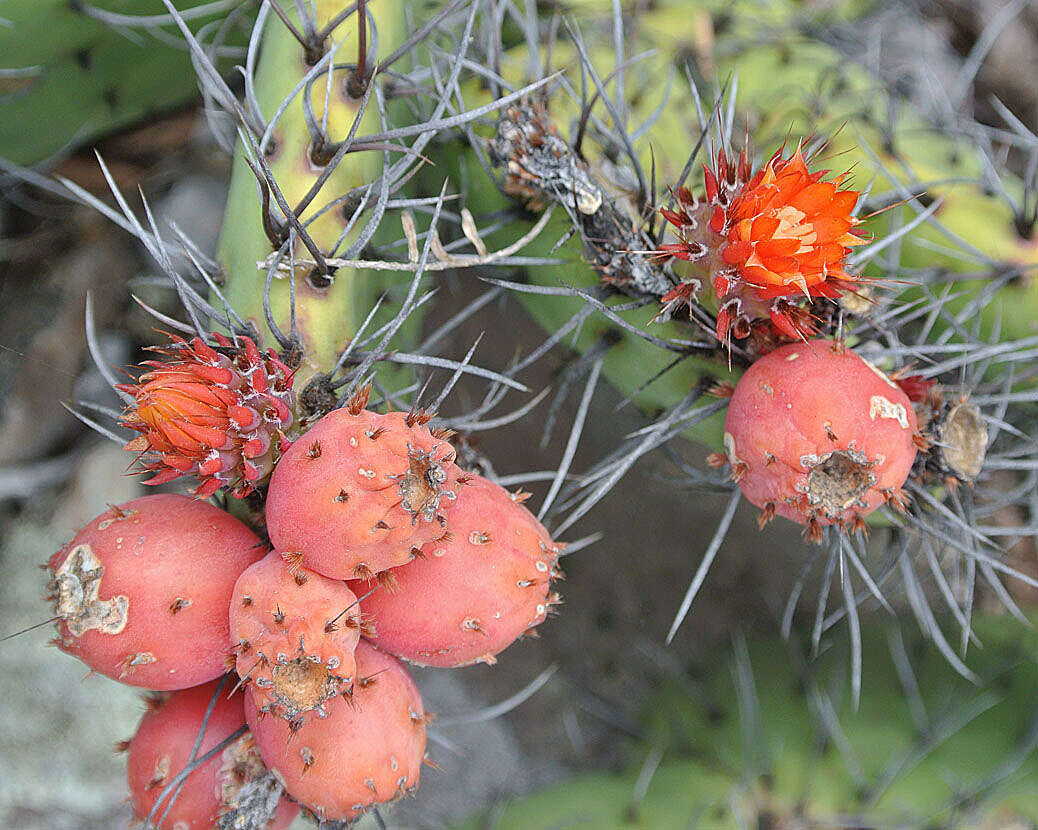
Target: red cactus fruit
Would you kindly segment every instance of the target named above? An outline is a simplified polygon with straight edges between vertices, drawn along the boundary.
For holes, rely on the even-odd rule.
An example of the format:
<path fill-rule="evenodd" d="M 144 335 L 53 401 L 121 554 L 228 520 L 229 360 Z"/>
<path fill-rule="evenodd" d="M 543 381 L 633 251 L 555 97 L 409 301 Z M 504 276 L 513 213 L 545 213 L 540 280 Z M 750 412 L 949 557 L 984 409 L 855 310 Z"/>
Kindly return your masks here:
<path fill-rule="evenodd" d="M 254 701 L 252 688 L 246 695 L 246 717 L 264 762 L 283 782 L 287 792 L 323 820 L 351 820 L 373 805 L 394 800 L 418 787 L 425 750 L 427 720 L 417 688 L 402 663 L 361 640 L 356 652 L 358 679 L 352 697 L 342 696 L 327 702 L 328 717 L 298 725 L 264 714 Z"/>
<path fill-rule="evenodd" d="M 445 535 L 445 509 L 455 498 L 464 474 L 453 462 L 456 453 L 442 434 L 433 434 L 425 425 L 429 416 L 399 412 L 380 414 L 363 409 L 366 396 L 326 415 L 289 449 L 275 470 L 269 486 L 266 513 L 268 531 L 276 550 L 302 553 L 304 566 L 334 579 L 363 578 L 410 561 L 414 550 Z"/>
<path fill-rule="evenodd" d="M 147 361 L 142 365 L 149 368 L 136 383 L 117 387 L 136 399 L 123 415 L 123 424 L 141 433 L 125 447 L 139 453 L 142 468 L 155 474 L 146 484 L 161 484 L 184 475 L 195 475 L 199 482 L 194 494 L 206 498 L 225 486 L 237 498 L 247 495 L 268 476 L 288 443 L 285 433 L 293 419 L 293 372 L 270 351 L 263 354 L 249 337 L 239 336 L 236 344 L 221 334 L 213 334 L 215 347 L 196 337 L 190 343 L 173 335 L 173 345 L 151 349 L 167 358 L 163 361 Z"/>
<path fill-rule="evenodd" d="M 49 560 L 50 594 L 59 635 L 54 644 L 84 661 L 92 670 L 134 686 L 158 690 L 184 689 L 212 679 L 223 673 L 229 635 L 227 612 L 234 584 L 242 571 L 266 553 L 261 542 L 243 523 L 213 505 L 181 495 L 160 494 L 136 499 L 109 509 L 93 520 Z"/>
<path fill-rule="evenodd" d="M 273 552 L 244 571 L 236 583 L 230 606 L 231 639 L 236 655 L 236 669 L 243 683 L 250 683 L 258 708 L 290 720 L 297 720 L 312 712 L 324 718 L 328 699 L 352 688 L 356 669 L 354 654 L 363 626 L 356 596 L 342 583 L 298 566 L 297 558 Z"/>
<path fill-rule="evenodd" d="M 910 399 L 893 381 L 853 352 L 830 340 L 785 345 L 755 362 L 740 379 L 729 404 L 724 438 L 728 462 L 743 494 L 762 510 L 762 525 L 776 513 L 808 527 L 812 538 L 820 538 L 820 527 L 837 523 L 852 529 L 863 529 L 862 519 L 886 501 L 900 507 L 903 498 L 901 490 L 916 457 L 917 421 Z"/>
<path fill-rule="evenodd" d="M 127 775 L 134 817 L 142 821 L 146 820 L 159 797 L 189 763 L 209 705 L 214 704 L 194 757 L 200 758 L 245 726 L 243 695 L 239 693 L 228 699 L 231 683 L 228 679 L 221 688 L 218 681 L 152 699 L 133 738 L 120 746 L 128 751 Z M 218 817 L 234 805 L 242 787 L 264 776 L 267 771 L 247 730 L 189 773 L 172 803 L 168 794 L 159 804 L 151 825 L 159 830 L 189 830 L 215 827 Z M 288 827 L 298 812 L 298 806 L 283 798 L 266 828 L 272 830 Z"/>
<path fill-rule="evenodd" d="M 372 641 L 385 651 L 414 663 L 444 667 L 455 667 L 478 662 L 495 663 L 495 655 L 544 620 L 552 605 L 560 600 L 550 589 L 550 579 L 560 573 L 555 569 L 560 549 L 518 496 L 481 477 L 473 476 L 463 498 L 450 513 L 451 539 L 423 545 L 421 558 L 392 570 L 395 586 L 380 586 L 364 600 L 364 609 L 376 627 Z M 372 588 L 363 580 L 350 583 L 355 593 L 365 594 Z"/>
<path fill-rule="evenodd" d="M 723 342 L 756 334 L 766 340 L 776 337 L 798 340 L 816 332 L 809 313 L 795 303 L 816 298 L 838 299 L 844 291 L 853 290 L 860 279 L 844 271 L 844 262 L 853 247 L 865 241 L 854 228 L 861 222 L 852 213 L 860 193 L 843 187 L 845 174 L 823 182 L 826 171 L 811 172 L 800 148 L 787 158 L 780 149 L 752 176 L 745 151 L 733 162 L 721 150 L 714 170 L 704 165 L 706 198 L 701 201 L 685 188 L 677 190 L 678 208 L 660 210 L 665 219 L 678 230 L 679 242 L 661 245 L 656 252 L 663 258 L 673 257 L 694 263 L 693 274 L 662 298 L 665 313 L 680 304 L 693 302 L 703 281 L 712 285 L 718 304 L 716 335 Z"/>

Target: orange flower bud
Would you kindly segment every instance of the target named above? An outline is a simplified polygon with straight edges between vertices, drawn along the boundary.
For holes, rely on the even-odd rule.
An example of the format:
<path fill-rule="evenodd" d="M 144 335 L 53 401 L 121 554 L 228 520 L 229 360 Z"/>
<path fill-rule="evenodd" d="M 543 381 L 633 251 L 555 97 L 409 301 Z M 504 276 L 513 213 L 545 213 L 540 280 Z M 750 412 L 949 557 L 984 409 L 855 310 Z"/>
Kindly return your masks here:
<path fill-rule="evenodd" d="M 843 175 L 831 181 L 821 181 L 827 171 L 810 172 L 799 149 L 792 157 L 782 159 L 780 150 L 756 173 L 733 201 L 726 214 L 727 244 L 721 248 L 722 260 L 736 268 L 740 277 L 762 299 L 793 296 L 837 298 L 841 295 L 841 283 L 853 280 L 843 269 L 843 262 L 853 247 L 865 241 L 852 230 L 860 221 L 851 214 L 860 192 L 841 188 Z"/>
<path fill-rule="evenodd" d="M 240 335 L 236 344 L 223 335 L 214 334 L 215 348 L 196 337 L 189 342 L 173 335 L 171 345 L 152 349 L 167 359 L 143 362 L 146 370 L 135 383 L 117 387 L 135 399 L 123 415 L 122 424 L 141 433 L 125 447 L 140 454 L 140 468 L 154 474 L 145 484 L 162 484 L 184 475 L 195 475 L 200 482 L 193 493 L 206 498 L 225 486 L 239 499 L 252 492 L 256 484 L 266 479 L 283 451 L 290 445 L 285 433 L 293 421 L 292 371 L 270 351 L 262 354 L 251 339 Z"/>
<path fill-rule="evenodd" d="M 853 214 L 860 192 L 841 187 L 846 176 L 822 181 L 828 171 L 810 172 L 800 148 L 787 159 L 779 149 L 752 177 L 745 151 L 733 162 L 720 150 L 714 170 L 704 165 L 705 198 L 699 199 L 683 186 L 676 191 L 677 209 L 661 209 L 662 216 L 677 230 L 679 241 L 659 245 L 655 252 L 660 259 L 675 258 L 692 263 L 691 274 L 661 298 L 665 315 L 681 304 L 695 302 L 701 285 L 711 285 L 718 303 L 716 336 L 722 341 L 753 336 L 763 351 L 790 340 L 806 339 L 816 333 L 809 308 L 801 306 L 819 298 L 837 299 L 860 279 L 845 272 L 844 263 L 851 250 L 865 241 L 854 228 L 861 222 Z"/>

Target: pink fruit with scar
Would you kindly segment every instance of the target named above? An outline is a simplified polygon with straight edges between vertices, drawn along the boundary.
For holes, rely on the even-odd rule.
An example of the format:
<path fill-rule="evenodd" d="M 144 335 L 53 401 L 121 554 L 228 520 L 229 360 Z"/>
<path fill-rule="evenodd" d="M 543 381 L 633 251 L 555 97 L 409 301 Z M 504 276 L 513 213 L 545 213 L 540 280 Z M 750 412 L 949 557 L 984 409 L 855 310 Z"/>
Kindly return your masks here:
<path fill-rule="evenodd" d="M 358 677 L 352 696 L 340 696 L 327 702 L 327 718 L 297 724 L 262 713 L 249 689 L 246 699 L 246 717 L 263 760 L 284 784 L 286 791 L 322 820 L 352 820 L 373 805 L 398 799 L 418 787 L 426 743 L 426 718 L 419 692 L 402 663 L 362 640 L 356 651 Z"/>
<path fill-rule="evenodd" d="M 132 739 L 121 744 L 119 748 L 128 752 L 127 775 L 134 818 L 145 822 L 154 808 L 151 825 L 159 830 L 199 830 L 215 827 L 219 816 L 236 806 L 242 787 L 268 774 L 245 724 L 242 693 L 227 696 L 232 685 L 229 679 L 221 687 L 218 681 L 152 699 Z M 298 806 L 282 798 L 266 826 L 266 830 L 279 830 L 288 826 L 298 812 Z M 195 759 L 199 759 L 215 749 L 215 754 L 189 771 L 177 793 L 174 783 L 191 762 L 193 749 L 200 736 Z M 216 748 L 229 738 L 224 748 Z"/>
<path fill-rule="evenodd" d="M 335 410 L 323 417 L 287 451 L 272 475 L 266 506 L 267 529 L 276 550 L 302 553 L 302 565 L 334 579 L 363 578 L 408 562 L 421 546 L 445 535 L 448 510 L 458 496 L 462 471 L 453 463 L 456 453 L 443 434 L 433 434 L 425 424 L 429 418 L 419 413 L 392 412 L 382 415 L 365 409 L 366 391 L 344 408 Z"/>
<path fill-rule="evenodd" d="M 456 507 L 451 511 L 451 538 L 426 544 L 417 560 L 389 571 L 393 581 L 382 586 L 362 580 L 350 583 L 356 594 L 372 593 L 362 603 L 376 630 L 371 640 L 385 651 L 417 664 L 452 668 L 477 662 L 494 663 L 495 655 L 543 621 L 559 597 L 551 589 L 551 579 L 560 575 L 556 567 L 560 549 L 534 515 L 522 503 L 522 498 L 483 478 L 473 475 Z"/>
<path fill-rule="evenodd" d="M 229 639 L 227 612 L 234 584 L 242 572 L 266 553 L 262 543 L 244 524 L 211 504 L 184 496 L 165 494 L 147 496 L 113 507 L 94 519 L 49 560 L 49 600 L 53 602 L 58 632 L 55 645 L 82 660 L 93 671 L 132 685 L 157 690 L 186 689 L 222 675 Z"/>
<path fill-rule="evenodd" d="M 817 340 L 783 346 L 756 361 L 737 383 L 729 405 L 725 427 L 725 455 L 712 457 L 715 464 L 730 464 L 732 476 L 746 497 L 762 510 L 761 525 L 777 514 L 807 526 L 809 536 L 818 541 L 823 526 L 837 524 L 852 531 L 864 528 L 863 518 L 886 502 L 900 510 L 905 502 L 902 490 L 923 437 L 918 433 L 915 412 L 907 395 L 881 371 L 850 350 L 833 341 Z"/>

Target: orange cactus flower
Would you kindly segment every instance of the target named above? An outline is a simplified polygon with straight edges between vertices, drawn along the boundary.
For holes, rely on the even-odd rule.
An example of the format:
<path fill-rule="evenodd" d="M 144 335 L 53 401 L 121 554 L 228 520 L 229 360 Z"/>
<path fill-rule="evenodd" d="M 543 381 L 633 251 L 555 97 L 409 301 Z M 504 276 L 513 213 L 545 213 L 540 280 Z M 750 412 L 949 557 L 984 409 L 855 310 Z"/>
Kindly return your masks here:
<path fill-rule="evenodd" d="M 148 370 L 134 383 L 117 386 L 135 399 L 122 416 L 122 424 L 141 433 L 125 447 L 140 454 L 141 469 L 154 474 L 145 484 L 158 485 L 185 475 L 194 475 L 200 481 L 193 494 L 207 498 L 225 485 L 236 498 L 247 496 L 266 477 L 289 444 L 286 433 L 293 420 L 292 371 L 270 351 L 262 354 L 251 338 L 240 336 L 237 345 L 221 334 L 214 334 L 215 348 L 196 337 L 189 342 L 174 336 L 172 345 L 152 349 L 168 359 L 142 363 Z"/>
<path fill-rule="evenodd" d="M 858 191 L 840 188 L 845 176 L 841 175 L 830 181 L 820 180 L 828 171 L 810 172 L 799 148 L 790 158 L 782 158 L 780 150 L 758 171 L 734 200 L 723 219 L 728 241 L 721 251 L 723 260 L 737 269 L 739 277 L 752 287 L 761 299 L 802 294 L 806 297 L 840 297 L 840 285 L 854 280 L 843 270 L 843 263 L 851 248 L 864 242 L 852 229 L 860 222 L 851 214 L 860 195 Z"/>
<path fill-rule="evenodd" d="M 693 274 L 662 298 L 665 313 L 680 303 L 692 301 L 703 281 L 711 284 L 718 302 L 717 337 L 724 342 L 753 335 L 769 342 L 804 339 L 815 333 L 811 313 L 798 304 L 820 298 L 835 299 L 854 287 L 858 278 L 844 271 L 845 259 L 854 247 L 866 241 L 855 227 L 861 222 L 853 214 L 860 192 L 843 187 L 846 175 L 823 181 L 828 171 L 811 172 L 800 148 L 787 158 L 780 149 L 752 176 L 745 151 L 732 161 L 719 151 L 715 170 L 704 165 L 705 199 L 699 199 L 684 187 L 677 191 L 678 210 L 661 209 L 663 217 L 677 229 L 680 241 L 658 246 L 657 256 L 682 259 L 694 264 Z"/>

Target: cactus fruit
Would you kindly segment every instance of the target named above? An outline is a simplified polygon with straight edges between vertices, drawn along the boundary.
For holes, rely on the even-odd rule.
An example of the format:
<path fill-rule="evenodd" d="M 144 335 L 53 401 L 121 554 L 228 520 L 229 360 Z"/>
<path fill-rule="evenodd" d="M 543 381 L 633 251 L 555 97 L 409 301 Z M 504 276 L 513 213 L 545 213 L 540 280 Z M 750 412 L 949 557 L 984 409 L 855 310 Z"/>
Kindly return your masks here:
<path fill-rule="evenodd" d="M 712 456 L 714 464 L 730 464 L 732 476 L 748 499 L 762 510 L 762 524 L 776 514 L 807 526 L 810 534 L 818 537 L 822 526 L 837 524 L 849 529 L 861 529 L 863 518 L 886 502 L 900 504 L 901 492 L 917 454 L 917 422 L 912 403 L 899 386 L 842 344 L 824 339 L 783 346 L 757 360 L 740 379 L 731 398 L 725 424 L 725 456 Z"/>
<path fill-rule="evenodd" d="M 801 147 L 788 158 L 779 150 L 751 177 L 746 151 L 730 164 L 723 150 L 719 151 L 715 170 L 704 164 L 705 198 L 701 203 L 687 188 L 678 188 L 679 210 L 661 209 L 662 216 L 679 231 L 680 242 L 661 245 L 658 253 L 693 263 L 693 282 L 684 281 L 661 298 L 665 308 L 678 300 L 690 300 L 702 280 L 712 285 L 718 306 L 716 336 L 722 342 L 750 337 L 761 321 L 781 336 L 794 341 L 816 333 L 808 315 L 790 301 L 800 295 L 809 302 L 814 298 L 838 299 L 844 291 L 853 290 L 855 279 L 844 271 L 844 261 L 852 248 L 866 241 L 853 230 L 860 221 L 852 215 L 860 192 L 841 188 L 845 176 L 823 182 L 826 171 L 809 171 Z"/>
<path fill-rule="evenodd" d="M 447 507 L 456 499 L 465 476 L 453 462 L 456 453 L 442 434 L 429 432 L 426 415 L 400 412 L 381 414 L 363 409 L 364 401 L 355 399 L 349 407 L 332 411 L 316 423 L 284 455 L 271 478 L 266 507 L 268 531 L 275 549 L 302 553 L 302 565 L 334 579 L 363 578 L 410 561 L 421 546 L 444 537 Z"/>
<path fill-rule="evenodd" d="M 425 751 L 427 718 L 417 689 L 402 663 L 363 641 L 356 648 L 358 678 L 352 696 L 343 695 L 327 702 L 327 718 L 300 724 L 266 716 L 254 702 L 251 689 L 246 696 L 246 717 L 264 762 L 283 783 L 287 792 L 322 820 L 352 820 L 373 805 L 394 800 L 417 787 Z"/>
<path fill-rule="evenodd" d="M 218 680 L 203 685 L 149 699 L 149 709 L 144 715 L 133 738 L 120 745 L 128 752 L 127 774 L 133 813 L 137 820 L 147 821 L 154 808 L 156 817 L 150 825 L 158 830 L 188 830 L 214 827 L 219 816 L 234 803 L 241 787 L 267 774 L 250 734 L 246 732 L 242 693 L 229 696 Z M 240 730 L 241 734 L 220 751 L 190 772 L 183 780 L 183 785 L 175 799 L 167 795 L 155 806 L 165 790 L 194 758 L 198 759 Z M 298 812 L 298 807 L 283 798 L 265 830 L 279 830 L 288 826 Z"/>
<path fill-rule="evenodd" d="M 356 597 L 344 584 L 298 566 L 293 555 L 273 552 L 245 570 L 236 583 L 230 605 L 230 628 L 238 675 L 243 683 L 249 684 L 256 704 L 262 710 L 293 721 L 313 712 L 324 717 L 326 700 L 352 688 L 356 667 L 354 656 L 362 625 Z"/>
<path fill-rule="evenodd" d="M 239 336 L 236 343 L 221 334 L 214 334 L 215 349 L 196 336 L 190 343 L 174 335 L 172 346 L 152 348 L 167 360 L 145 362 L 147 370 L 135 384 L 120 385 L 118 389 L 134 397 L 122 420 L 124 425 L 141 433 L 125 447 L 139 453 L 142 468 L 155 474 L 146 484 L 162 484 L 184 475 L 195 475 L 199 482 L 193 493 L 205 499 L 224 486 L 236 497 L 244 497 L 269 476 L 277 460 L 289 444 L 285 432 L 293 421 L 292 373 L 271 350 L 262 354 L 250 337 Z"/>
<path fill-rule="evenodd" d="M 466 486 L 463 498 L 451 512 L 449 539 L 426 544 L 417 560 L 391 570 L 393 584 L 379 587 L 363 602 L 376 630 L 371 640 L 384 651 L 413 663 L 443 667 L 456 667 L 478 662 L 495 663 L 495 655 L 544 620 L 552 605 L 560 601 L 549 585 L 556 571 L 559 549 L 539 522 L 522 503 L 522 498 L 481 477 L 474 475 Z M 370 588 L 364 580 L 350 583 L 356 593 L 365 594 Z"/>
<path fill-rule="evenodd" d="M 157 690 L 185 689 L 222 675 L 229 634 L 227 611 L 238 575 L 264 554 L 260 540 L 241 522 L 212 505 L 180 495 L 161 494 L 142 497 L 109 509 L 94 519 L 49 560 L 50 592 L 58 628 L 57 647 L 81 659 L 91 670 L 131 685 Z"/>

